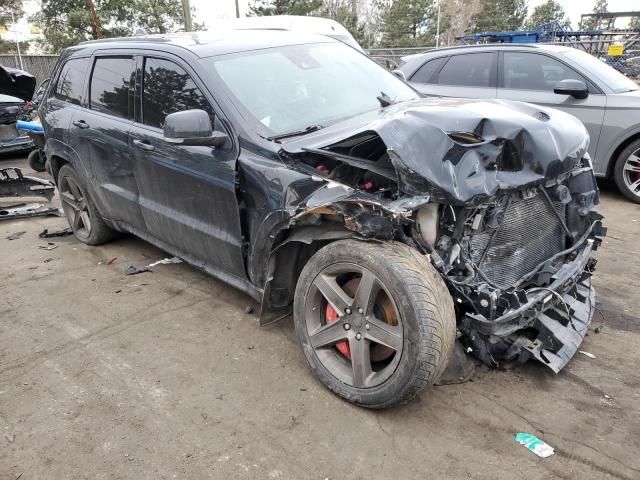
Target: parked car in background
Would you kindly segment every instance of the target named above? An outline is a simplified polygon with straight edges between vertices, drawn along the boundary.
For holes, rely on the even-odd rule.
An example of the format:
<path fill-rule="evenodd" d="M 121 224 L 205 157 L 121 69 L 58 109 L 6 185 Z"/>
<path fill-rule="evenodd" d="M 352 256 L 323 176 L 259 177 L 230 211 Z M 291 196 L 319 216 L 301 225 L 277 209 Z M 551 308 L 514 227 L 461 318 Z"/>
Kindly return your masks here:
<path fill-rule="evenodd" d="M 225 29 L 238 30 L 274 30 L 289 31 L 307 34 L 317 34 L 326 36 L 340 41 L 364 53 L 363 49 L 347 29 L 335 20 L 328 18 L 309 16 L 285 15 L 269 15 L 265 16 L 243 17 L 219 22 L 214 26 L 213 30 Z"/>
<path fill-rule="evenodd" d="M 491 44 L 445 48 L 407 57 L 399 69 L 409 83 L 425 95 L 472 98 L 492 98 L 522 101 L 560 109 L 575 116 L 586 126 L 591 138 L 589 149 L 596 175 L 613 179 L 624 196 L 633 202 L 640 203 L 640 86 L 600 60 L 581 50 L 564 46 L 535 44 Z"/>
<path fill-rule="evenodd" d="M 595 294 L 590 282 L 596 261 L 590 257 L 604 232 L 594 207 L 600 199 L 587 152 L 588 133 L 574 117 L 550 108 L 491 100 L 425 99 L 397 77 L 351 47 L 325 36 L 278 31 L 231 32 L 112 39 L 86 43 L 63 51 L 40 110 L 46 135 L 47 165 L 58 186 L 63 209 L 78 240 L 94 246 L 112 239 L 117 231 L 133 233 L 251 295 L 260 303 L 262 324 L 293 312 L 298 338 L 312 371 L 331 391 L 359 405 L 380 408 L 406 402 L 444 373 L 454 348 L 466 357 L 456 331 L 468 350 L 492 367 L 504 360 L 538 360 L 557 373 L 579 348 L 592 317 Z"/>
<path fill-rule="evenodd" d="M 36 78 L 28 72 L 8 67 L 0 66 L 0 153 L 8 153 L 28 150 L 33 148 L 33 142 L 26 132 L 17 128 L 18 122 L 29 116 L 32 98 L 36 87 Z"/>

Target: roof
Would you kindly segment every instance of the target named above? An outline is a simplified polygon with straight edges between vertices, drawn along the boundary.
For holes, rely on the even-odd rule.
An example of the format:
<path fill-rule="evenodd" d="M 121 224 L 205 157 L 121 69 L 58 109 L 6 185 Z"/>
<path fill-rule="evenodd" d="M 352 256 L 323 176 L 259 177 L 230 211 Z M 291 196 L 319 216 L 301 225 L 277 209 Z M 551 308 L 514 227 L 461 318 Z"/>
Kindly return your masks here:
<path fill-rule="evenodd" d="M 520 49 L 524 48 L 539 49 L 557 51 L 570 48 L 570 45 L 556 44 L 526 43 L 490 43 L 486 44 L 458 45 L 433 49 L 423 53 L 436 53 L 442 51 L 465 49 L 505 49 L 516 48 Z"/>
<path fill-rule="evenodd" d="M 402 57 L 405 62 L 425 56 L 437 56 L 441 53 L 445 53 L 455 51 L 480 51 L 486 49 L 490 50 L 509 49 L 536 49 L 559 52 L 570 48 L 570 45 L 554 44 L 537 44 L 527 43 L 523 44 L 513 43 L 492 43 L 488 44 L 460 45 L 430 49 L 423 52 Z"/>
<path fill-rule="evenodd" d="M 83 42 L 70 49 L 75 50 L 106 48 L 136 48 L 166 46 L 181 48 L 192 52 L 201 57 L 206 57 L 274 47 L 301 44 L 336 42 L 330 38 L 322 35 L 278 30 L 248 30 L 236 31 L 227 30 L 215 32 L 209 31 L 122 37 L 94 40 Z"/>

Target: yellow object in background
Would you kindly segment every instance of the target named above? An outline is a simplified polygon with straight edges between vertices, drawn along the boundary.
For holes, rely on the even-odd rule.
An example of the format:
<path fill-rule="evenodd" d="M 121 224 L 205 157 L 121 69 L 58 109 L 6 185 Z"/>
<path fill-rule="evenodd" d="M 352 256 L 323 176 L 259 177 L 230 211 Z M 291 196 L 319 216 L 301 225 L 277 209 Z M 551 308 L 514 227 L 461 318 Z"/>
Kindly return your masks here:
<path fill-rule="evenodd" d="M 623 55 L 624 51 L 624 46 L 622 45 L 610 45 L 608 48 L 608 55 L 611 56 L 619 56 Z"/>

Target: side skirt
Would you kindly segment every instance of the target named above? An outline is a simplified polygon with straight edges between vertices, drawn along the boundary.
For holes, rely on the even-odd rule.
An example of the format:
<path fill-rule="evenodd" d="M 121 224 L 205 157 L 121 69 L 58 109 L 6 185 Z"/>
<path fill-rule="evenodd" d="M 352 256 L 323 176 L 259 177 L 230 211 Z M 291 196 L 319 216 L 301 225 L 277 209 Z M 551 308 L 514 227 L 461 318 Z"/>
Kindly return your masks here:
<path fill-rule="evenodd" d="M 110 222 L 116 229 L 130 233 L 167 252 L 182 259 L 191 265 L 207 273 L 217 279 L 247 294 L 258 302 L 262 302 L 263 290 L 255 286 L 248 281 L 230 274 L 214 266 L 207 264 L 201 260 L 147 233 L 121 222 Z"/>

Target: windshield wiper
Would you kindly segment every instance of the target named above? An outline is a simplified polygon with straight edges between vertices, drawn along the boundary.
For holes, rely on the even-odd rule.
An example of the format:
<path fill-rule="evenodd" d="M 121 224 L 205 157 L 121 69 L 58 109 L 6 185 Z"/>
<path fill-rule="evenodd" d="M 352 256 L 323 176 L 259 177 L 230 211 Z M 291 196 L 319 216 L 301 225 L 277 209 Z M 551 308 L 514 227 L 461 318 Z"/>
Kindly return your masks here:
<path fill-rule="evenodd" d="M 321 125 L 312 125 L 300 130 L 268 137 L 266 139 L 271 141 L 275 140 L 275 141 L 286 138 L 303 135 L 320 130 L 325 127 Z"/>
<path fill-rule="evenodd" d="M 395 102 L 395 101 L 384 92 L 381 91 L 379 96 L 376 97 L 380 104 L 382 108 L 387 107 L 397 102 Z"/>

